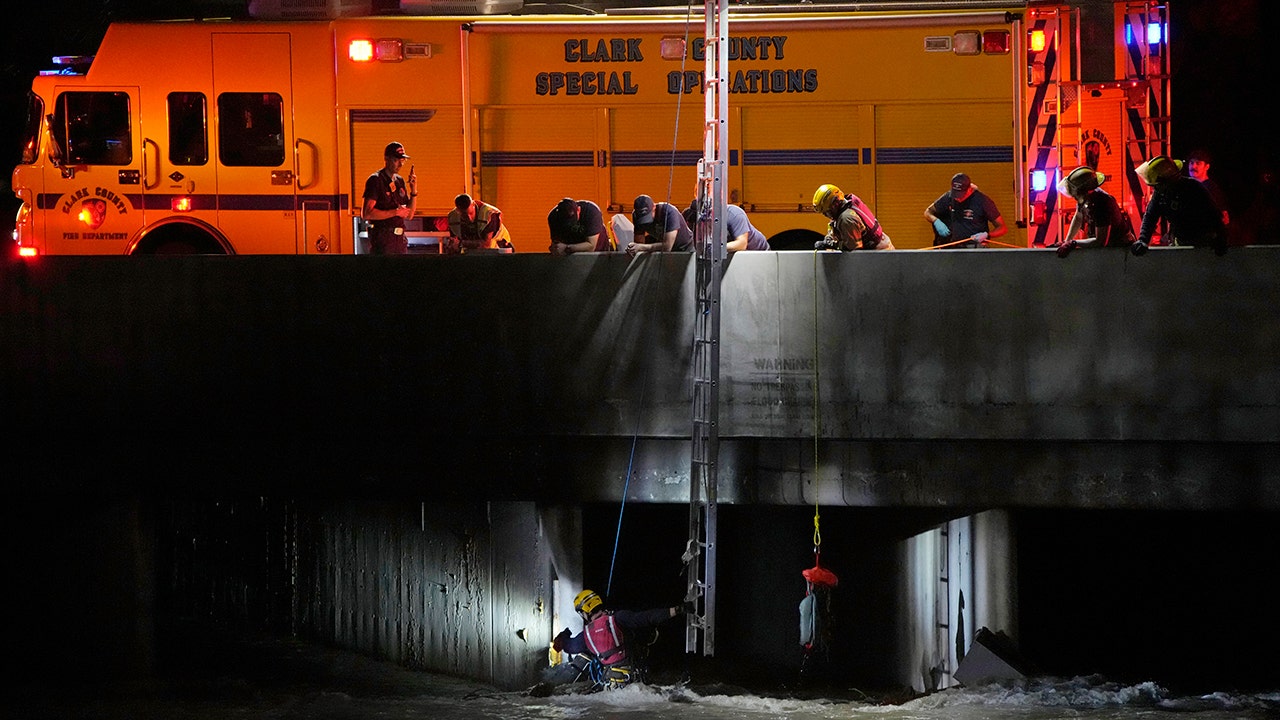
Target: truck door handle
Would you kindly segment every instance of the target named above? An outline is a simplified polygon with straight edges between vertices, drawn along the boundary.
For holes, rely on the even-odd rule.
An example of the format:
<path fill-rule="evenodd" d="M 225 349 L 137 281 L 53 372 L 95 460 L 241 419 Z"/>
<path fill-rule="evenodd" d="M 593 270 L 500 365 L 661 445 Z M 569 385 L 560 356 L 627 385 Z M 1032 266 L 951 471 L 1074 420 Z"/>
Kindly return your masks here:
<path fill-rule="evenodd" d="M 297 158 L 298 176 L 297 190 L 303 190 L 313 187 L 318 183 L 319 169 L 319 149 L 317 145 L 309 141 L 300 138 L 295 141 L 295 154 Z M 309 158 L 310 180 L 303 183 L 302 176 L 303 162 L 302 151 L 303 146 L 309 149 Z"/>
<path fill-rule="evenodd" d="M 159 144 L 149 138 L 143 138 L 143 181 L 144 189 L 150 190 L 158 187 L 161 181 L 161 170 L 160 166 L 161 158 Z M 152 174 L 148 158 L 148 154 L 154 154 L 155 171 Z"/>

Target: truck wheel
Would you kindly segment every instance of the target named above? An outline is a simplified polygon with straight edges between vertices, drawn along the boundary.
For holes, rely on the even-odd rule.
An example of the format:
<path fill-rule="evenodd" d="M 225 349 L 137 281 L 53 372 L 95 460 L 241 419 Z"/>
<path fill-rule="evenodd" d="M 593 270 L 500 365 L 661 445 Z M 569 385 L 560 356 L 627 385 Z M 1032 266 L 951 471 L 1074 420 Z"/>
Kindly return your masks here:
<path fill-rule="evenodd" d="M 223 255 L 228 254 L 227 250 L 218 240 L 203 229 L 182 223 L 173 223 L 154 229 L 143 238 L 131 254 L 169 255 Z"/>
<path fill-rule="evenodd" d="M 778 233 L 769 239 L 770 249 L 775 251 L 788 250 L 806 250 L 810 251 L 814 250 L 815 243 L 823 239 L 823 235 L 815 231 L 804 229 L 793 229 Z"/>

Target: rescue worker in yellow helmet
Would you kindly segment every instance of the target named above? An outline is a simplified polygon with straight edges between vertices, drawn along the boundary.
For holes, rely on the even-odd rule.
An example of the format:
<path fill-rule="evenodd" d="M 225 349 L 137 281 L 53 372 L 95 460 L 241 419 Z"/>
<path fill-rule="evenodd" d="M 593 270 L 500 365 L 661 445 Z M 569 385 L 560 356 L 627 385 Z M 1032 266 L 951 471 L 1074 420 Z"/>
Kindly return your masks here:
<path fill-rule="evenodd" d="M 870 250 L 893 250 L 893 244 L 868 206 L 857 195 L 843 193 L 836 185 L 823 184 L 815 192 L 812 203 L 815 211 L 829 219 L 828 231 L 824 239 L 814 244 L 816 249 L 850 251 L 859 249 Z"/>
<path fill-rule="evenodd" d="M 595 679 L 597 684 L 606 689 L 615 689 L 633 682 L 642 681 L 644 647 L 640 647 L 639 638 L 642 630 L 652 628 L 685 612 L 686 606 L 663 607 L 644 611 L 609 610 L 604 607 L 603 599 L 591 589 L 584 589 L 574 598 L 574 607 L 584 623 L 583 632 L 573 635 L 567 627 L 555 637 L 552 645 L 554 650 L 572 655 L 586 655 L 600 664 Z"/>
<path fill-rule="evenodd" d="M 1063 242 L 1058 246 L 1057 253 L 1058 257 L 1065 257 L 1077 247 L 1112 247 L 1127 248 L 1134 240 L 1131 222 L 1114 197 L 1101 188 L 1107 177 L 1088 166 L 1081 166 L 1068 173 L 1056 186 L 1060 194 L 1070 196 L 1077 204 L 1077 210 L 1072 219 Z M 1074 239 L 1083 230 L 1088 237 Z"/>
<path fill-rule="evenodd" d="M 1227 249 L 1226 231 L 1221 214 L 1207 189 L 1198 181 L 1184 174 L 1182 162 L 1161 154 L 1146 161 L 1135 169 L 1136 173 L 1153 191 L 1146 208 L 1137 240 L 1130 248 L 1138 256 L 1145 252 L 1161 219 L 1168 222 L 1170 241 L 1163 244 L 1203 247 L 1212 247 L 1217 255 L 1224 255 Z"/>

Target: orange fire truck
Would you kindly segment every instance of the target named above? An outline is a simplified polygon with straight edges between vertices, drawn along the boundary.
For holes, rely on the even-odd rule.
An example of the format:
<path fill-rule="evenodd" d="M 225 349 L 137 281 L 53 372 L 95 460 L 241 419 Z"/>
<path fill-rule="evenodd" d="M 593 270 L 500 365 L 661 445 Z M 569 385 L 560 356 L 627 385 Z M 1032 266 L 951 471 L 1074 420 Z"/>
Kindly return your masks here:
<path fill-rule="evenodd" d="M 22 254 L 247 253 L 346 254 L 360 252 L 362 191 L 389 141 L 404 143 L 420 176 L 418 214 L 409 224 L 411 244 L 438 248 L 455 195 L 465 192 L 501 209 L 518 252 L 547 251 L 546 214 L 560 198 L 591 199 L 609 212 L 624 213 L 641 193 L 685 207 L 694 196 L 703 139 L 704 40 L 700 13 L 631 10 L 628 15 L 369 16 L 340 14 L 333 18 L 114 23 L 94 56 L 57 59 L 60 67 L 33 79 L 22 156 L 11 183 L 21 202 L 14 233 Z M 1060 239 L 1072 208 L 1054 187 L 1063 170 L 1086 163 L 1117 179 L 1106 185 L 1137 218 L 1144 198 L 1130 168 L 1169 147 L 1167 10 L 1158 2 L 1129 0 L 1114 4 L 1114 77 L 1098 83 L 1080 80 L 1080 11 L 1063 4 L 967 2 L 950 9 L 823 10 L 823 6 L 734 7 L 729 16 L 729 202 L 743 206 L 776 248 L 811 247 L 826 225 L 809 207 L 814 188 L 830 182 L 865 199 L 900 249 L 929 247 L 933 239 L 922 210 L 946 190 L 951 174 L 963 170 L 996 201 L 1013 231 L 1004 239 L 1019 246 L 1051 246 Z"/>

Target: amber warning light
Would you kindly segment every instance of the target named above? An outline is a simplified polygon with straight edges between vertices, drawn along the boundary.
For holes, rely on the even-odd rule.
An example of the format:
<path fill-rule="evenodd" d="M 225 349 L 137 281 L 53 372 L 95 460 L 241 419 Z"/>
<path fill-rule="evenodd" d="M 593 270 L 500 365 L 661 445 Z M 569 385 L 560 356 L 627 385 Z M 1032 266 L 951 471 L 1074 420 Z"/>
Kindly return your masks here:
<path fill-rule="evenodd" d="M 1033 52 L 1041 52 L 1045 50 L 1046 46 L 1046 36 L 1044 30 L 1037 29 L 1030 32 L 1029 41 L 1029 50 Z"/>

